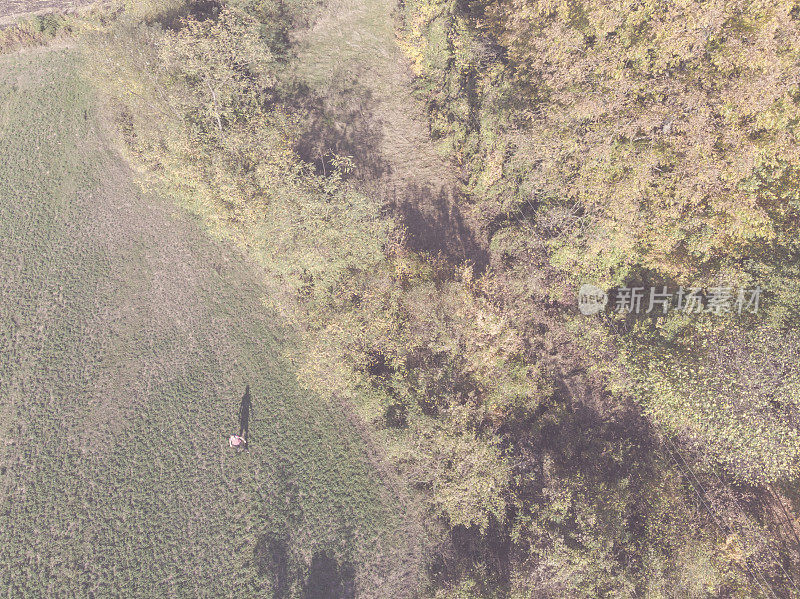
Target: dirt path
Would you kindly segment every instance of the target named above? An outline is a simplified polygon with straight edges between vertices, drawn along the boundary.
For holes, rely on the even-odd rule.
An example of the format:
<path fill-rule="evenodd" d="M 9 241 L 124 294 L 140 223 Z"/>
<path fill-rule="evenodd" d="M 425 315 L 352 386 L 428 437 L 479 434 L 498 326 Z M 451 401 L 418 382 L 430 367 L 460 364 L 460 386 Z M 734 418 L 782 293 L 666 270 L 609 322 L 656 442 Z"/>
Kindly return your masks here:
<path fill-rule="evenodd" d="M 0 4 L 0 27 L 12 24 L 19 19 L 27 15 L 37 14 L 54 11 L 63 12 L 67 12 L 80 9 L 95 3 L 95 0 L 3 0 Z"/>
<path fill-rule="evenodd" d="M 481 265 L 487 258 L 477 234 L 459 213 L 455 204 L 461 188 L 459 167 L 440 154 L 431 138 L 423 102 L 412 95 L 413 76 L 408 63 L 396 40 L 396 3 L 391 0 L 329 0 L 313 25 L 298 38 L 300 74 L 322 98 L 323 115 L 309 137 L 309 144 L 300 151 L 313 160 L 330 150 L 354 156 L 358 173 L 367 192 L 380 194 L 387 204 L 394 206 L 409 230 L 411 245 L 416 249 L 442 253 L 454 261 L 469 259 Z"/>

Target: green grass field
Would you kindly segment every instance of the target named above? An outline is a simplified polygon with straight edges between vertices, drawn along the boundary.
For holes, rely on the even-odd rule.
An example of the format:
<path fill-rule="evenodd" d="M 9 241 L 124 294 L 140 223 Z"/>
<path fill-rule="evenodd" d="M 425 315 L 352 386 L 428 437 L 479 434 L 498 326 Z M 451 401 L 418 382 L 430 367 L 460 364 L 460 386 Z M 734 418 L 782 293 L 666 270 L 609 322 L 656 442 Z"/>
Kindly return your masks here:
<path fill-rule="evenodd" d="M 34 596 L 201 596 L 382 597 L 389 585 L 405 586 L 416 575 L 403 531 L 404 512 L 370 461 L 363 440 L 339 410 L 301 391 L 281 349 L 294 341 L 264 306 L 258 274 L 231 248 L 208 237 L 200 223 L 162 198 L 143 195 L 101 128 L 102 116 L 88 86 L 80 79 L 81 60 L 69 50 L 48 50 L 0 57 L 0 507 L 0 587 L 9 597 Z M 250 451 L 236 455 L 227 445 L 227 436 L 236 431 L 238 404 L 247 383 L 254 394 Z"/>

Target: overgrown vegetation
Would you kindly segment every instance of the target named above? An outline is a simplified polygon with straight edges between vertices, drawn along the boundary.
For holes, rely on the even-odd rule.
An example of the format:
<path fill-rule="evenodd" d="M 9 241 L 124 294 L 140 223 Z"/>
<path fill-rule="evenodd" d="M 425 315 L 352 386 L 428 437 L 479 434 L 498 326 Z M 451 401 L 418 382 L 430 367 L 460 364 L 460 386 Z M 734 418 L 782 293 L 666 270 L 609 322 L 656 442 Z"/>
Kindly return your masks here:
<path fill-rule="evenodd" d="M 243 0 L 127 3 L 85 45 L 97 85 L 109 95 L 124 147 L 148 188 L 169 190 L 220 236 L 232 239 L 264 269 L 266 303 L 295 327 L 300 340 L 289 353 L 305 386 L 356 412 L 401 481 L 396 491 L 424 530 L 424 597 L 795 597 L 800 553 L 792 507 L 797 507 L 797 287 L 798 199 L 796 189 L 796 10 L 791 3 L 686 2 L 677 4 L 580 2 L 407 0 L 402 6 L 401 43 L 415 71 L 433 137 L 464 173 L 465 194 L 458 207 L 480 230 L 489 260 L 480 265 L 425 251 L 399 223 L 408 223 L 370 192 L 376 157 L 336 155 L 331 150 L 348 145 L 323 87 L 295 68 L 294 34 L 328 6 L 309 1 Z M 583 282 L 612 286 L 764 287 L 763 312 L 751 317 L 585 318 L 575 310 L 574 291 Z M 254 527 L 256 559 L 274 563 L 267 577 L 274 595 L 303 588 L 283 530 Z M 310 575 L 347 595 L 355 574 L 324 552 L 302 562 Z M 301 161 L 297 149 L 314 147 L 316 165 Z M 415 593 L 418 581 L 406 577 L 396 587 Z"/>
<path fill-rule="evenodd" d="M 570 328 L 585 342 L 608 387 L 637 400 L 652 424 L 680 451 L 697 457 L 680 466 L 710 475 L 740 498 L 764 495 L 783 506 L 798 480 L 797 304 L 800 209 L 797 194 L 797 7 L 791 2 L 687 2 L 683 3 L 490 1 L 459 2 L 416 0 L 404 3 L 403 46 L 413 65 L 430 114 L 432 133 L 464 168 L 469 191 L 464 208 L 480 221 L 491 246 L 495 281 L 504 312 L 520 324 L 530 320 L 532 303 L 558 300 Z M 671 314 L 652 318 L 616 314 L 594 323 L 574 314 L 574 290 L 586 282 L 604 287 L 764 288 L 758 316 Z M 745 553 L 762 537 L 777 545 L 771 564 L 782 574 L 759 576 L 762 558 L 754 557 L 743 594 L 798 593 L 790 573 L 797 569 L 796 519 L 773 515 L 763 506 L 741 512 L 762 523 L 772 518 L 773 530 L 745 536 Z M 728 513 L 704 479 L 706 509 L 724 520 Z M 712 561 L 706 561 L 709 595 L 725 595 L 723 578 L 714 578 Z"/>

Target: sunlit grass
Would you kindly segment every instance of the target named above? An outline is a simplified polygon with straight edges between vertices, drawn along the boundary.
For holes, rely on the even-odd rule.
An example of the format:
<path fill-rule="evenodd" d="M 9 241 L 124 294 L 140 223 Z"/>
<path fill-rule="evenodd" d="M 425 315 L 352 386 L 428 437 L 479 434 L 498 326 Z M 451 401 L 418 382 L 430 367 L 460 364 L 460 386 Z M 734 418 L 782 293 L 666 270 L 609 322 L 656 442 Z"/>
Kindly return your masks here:
<path fill-rule="evenodd" d="M 368 461 L 362 440 L 338 411 L 299 390 L 291 366 L 281 359 L 280 344 L 293 342 L 259 299 L 264 293 L 235 251 L 207 237 L 200 224 L 154 197 L 143 197 L 129 179 L 127 169 L 106 145 L 90 90 L 77 74 L 84 65 L 69 51 L 36 51 L 0 59 L 0 352 L 0 586 L 12 596 L 197 596 L 249 596 L 272 588 L 269 559 L 255 550 L 261 538 L 280 539 L 288 546 L 290 592 L 300 592 L 313 554 L 323 552 L 355 567 L 357 584 L 367 590 L 384 576 L 399 516 Z M 235 431 L 238 402 L 246 383 L 253 389 L 254 411 L 249 452 L 234 454 L 227 446 L 227 436 Z"/>

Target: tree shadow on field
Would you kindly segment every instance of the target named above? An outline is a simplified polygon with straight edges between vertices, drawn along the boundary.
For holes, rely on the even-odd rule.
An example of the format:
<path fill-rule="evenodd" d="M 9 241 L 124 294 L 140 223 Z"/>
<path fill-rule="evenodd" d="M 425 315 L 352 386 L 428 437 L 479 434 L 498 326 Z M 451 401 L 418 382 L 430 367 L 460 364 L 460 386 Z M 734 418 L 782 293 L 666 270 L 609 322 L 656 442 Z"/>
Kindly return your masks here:
<path fill-rule="evenodd" d="M 348 564 L 340 565 L 335 559 L 330 557 L 324 552 L 314 554 L 306 583 L 302 595 L 303 599 L 355 599 L 355 573 L 353 567 Z"/>
<path fill-rule="evenodd" d="M 296 596 L 291 592 L 298 582 L 305 578 L 300 597 L 304 599 L 355 599 L 355 570 L 351 564 L 341 564 L 335 559 L 323 551 L 314 553 L 309 570 L 304 574 L 305 566 L 293 559 L 288 536 L 267 534 L 260 537 L 254 548 L 253 557 L 258 577 L 268 580 L 273 599 L 286 599 L 290 596 Z"/>
<path fill-rule="evenodd" d="M 290 575 L 289 548 L 286 539 L 264 535 L 258 541 L 254 549 L 254 559 L 257 571 L 259 577 L 269 577 L 274 599 L 287 599 L 290 589 Z"/>

